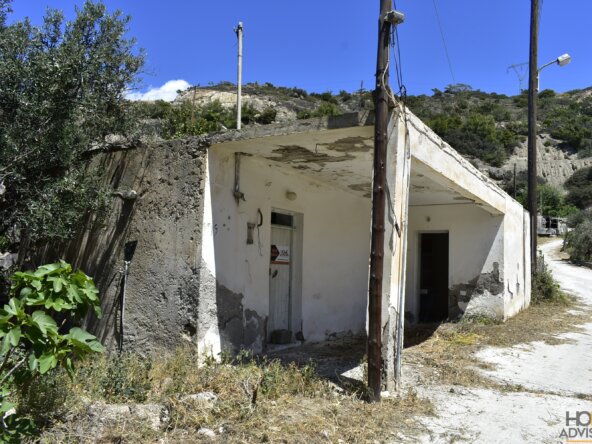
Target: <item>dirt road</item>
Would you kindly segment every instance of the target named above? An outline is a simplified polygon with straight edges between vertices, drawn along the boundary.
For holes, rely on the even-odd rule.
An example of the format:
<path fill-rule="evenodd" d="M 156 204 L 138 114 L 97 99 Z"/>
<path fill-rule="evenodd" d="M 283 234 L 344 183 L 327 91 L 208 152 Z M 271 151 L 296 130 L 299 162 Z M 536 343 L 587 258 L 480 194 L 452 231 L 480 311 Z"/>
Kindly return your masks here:
<path fill-rule="evenodd" d="M 487 348 L 478 352 L 479 359 L 494 365 L 494 370 L 482 370 L 487 376 L 508 386 L 511 390 L 496 390 L 476 388 L 459 388 L 455 386 L 430 385 L 416 388 L 420 396 L 432 399 L 438 416 L 421 418 L 424 431 L 419 441 L 427 443 L 438 442 L 521 443 L 552 443 L 569 442 L 561 435 L 566 425 L 566 412 L 592 411 L 592 322 L 580 326 L 572 332 L 558 336 L 555 346 L 539 341 L 507 348 Z M 542 246 L 548 265 L 562 288 L 578 297 L 584 305 L 592 306 L 592 270 L 573 266 L 561 260 L 557 254 L 562 242 L 558 239 Z M 588 436 L 571 437 L 579 442 L 592 442 L 592 433 Z"/>

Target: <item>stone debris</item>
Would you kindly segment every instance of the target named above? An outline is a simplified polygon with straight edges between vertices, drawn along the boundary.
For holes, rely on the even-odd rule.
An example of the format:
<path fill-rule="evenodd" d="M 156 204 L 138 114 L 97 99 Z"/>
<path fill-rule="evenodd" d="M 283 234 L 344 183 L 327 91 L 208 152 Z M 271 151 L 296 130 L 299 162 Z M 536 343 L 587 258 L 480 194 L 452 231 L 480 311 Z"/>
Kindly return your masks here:
<path fill-rule="evenodd" d="M 216 433 L 212 430 L 208 428 L 200 428 L 197 432 L 198 435 L 204 436 L 210 438 L 216 438 Z"/>
<path fill-rule="evenodd" d="M 194 394 L 186 395 L 180 398 L 180 402 L 188 404 L 197 404 L 201 406 L 210 408 L 214 407 L 215 403 L 217 402 L 218 398 L 213 392 L 201 392 Z"/>
<path fill-rule="evenodd" d="M 16 253 L 4 252 L 6 253 L 0 253 L 0 269 L 6 270 L 13 266 L 16 262 L 18 258 L 18 254 Z"/>
<path fill-rule="evenodd" d="M 148 428 L 155 431 L 163 429 L 168 423 L 170 419 L 169 411 L 164 405 L 158 404 L 133 404 L 129 405 L 123 404 L 108 404 L 97 402 L 88 405 L 86 411 L 88 417 L 97 427 L 96 433 L 100 433 L 102 429 L 112 427 L 123 422 L 136 422 L 144 424 Z"/>

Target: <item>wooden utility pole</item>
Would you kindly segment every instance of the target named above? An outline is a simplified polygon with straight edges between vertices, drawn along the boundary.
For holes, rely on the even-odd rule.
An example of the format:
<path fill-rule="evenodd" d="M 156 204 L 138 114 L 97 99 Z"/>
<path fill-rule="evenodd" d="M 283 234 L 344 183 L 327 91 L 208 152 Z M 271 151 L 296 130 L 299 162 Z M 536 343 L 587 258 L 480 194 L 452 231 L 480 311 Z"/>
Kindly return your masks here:
<path fill-rule="evenodd" d="M 382 347 L 382 291 L 384 259 L 384 235 L 386 171 L 387 151 L 388 138 L 387 133 L 389 111 L 387 86 L 389 77 L 388 64 L 388 59 L 391 25 L 385 18 L 391 7 L 391 0 L 380 0 L 380 8 L 375 96 L 375 133 L 373 177 L 372 221 L 368 316 L 369 321 L 368 334 L 368 385 L 373 401 L 379 401 L 381 395 Z"/>
<path fill-rule="evenodd" d="M 528 117 L 528 208 L 530 215 L 531 255 L 531 269 L 533 272 L 537 270 L 537 164 L 536 160 L 537 156 L 536 144 L 537 134 L 537 101 L 538 79 L 538 44 L 539 22 L 539 0 L 531 0 L 530 50 L 529 63 Z"/>
<path fill-rule="evenodd" d="M 237 129 L 241 130 L 242 108 L 242 78 L 243 38 L 243 23 L 239 22 L 235 32 L 237 34 L 238 42 L 238 68 L 237 91 Z"/>

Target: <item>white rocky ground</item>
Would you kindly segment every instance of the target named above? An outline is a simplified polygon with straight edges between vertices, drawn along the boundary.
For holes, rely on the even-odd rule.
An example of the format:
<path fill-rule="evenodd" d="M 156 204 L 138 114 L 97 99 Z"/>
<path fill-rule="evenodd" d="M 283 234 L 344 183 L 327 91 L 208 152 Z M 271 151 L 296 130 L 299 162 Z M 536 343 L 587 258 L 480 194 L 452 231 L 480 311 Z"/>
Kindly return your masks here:
<path fill-rule="evenodd" d="M 443 443 L 456 442 L 501 443 L 567 442 L 559 436 L 565 424 L 566 411 L 592 411 L 592 401 L 579 398 L 578 394 L 592 395 L 592 323 L 583 326 L 579 331 L 558 337 L 569 341 L 553 345 L 537 342 L 519 345 L 509 348 L 489 348 L 480 352 L 479 359 L 495 365 L 495 370 L 487 371 L 489 377 L 513 385 L 522 385 L 525 391 L 505 393 L 488 389 L 458 389 L 458 387 L 432 386 L 415 387 L 419 395 L 432 400 L 438 416 L 421 418 L 425 430 L 419 441 L 428 443 L 439 442 Z M 542 246 L 547 262 L 563 289 L 577 295 L 585 304 L 592 305 L 592 270 L 573 266 L 559 259 L 556 253 L 562 244 L 560 239 Z"/>

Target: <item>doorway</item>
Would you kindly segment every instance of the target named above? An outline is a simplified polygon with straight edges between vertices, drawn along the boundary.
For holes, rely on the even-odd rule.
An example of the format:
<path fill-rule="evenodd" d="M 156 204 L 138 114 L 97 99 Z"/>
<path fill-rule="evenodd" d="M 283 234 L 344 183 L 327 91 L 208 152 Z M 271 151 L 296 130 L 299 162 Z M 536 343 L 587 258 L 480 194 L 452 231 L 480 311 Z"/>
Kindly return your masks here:
<path fill-rule="evenodd" d="M 294 257 L 294 238 L 295 226 L 294 215 L 277 211 L 271 211 L 271 239 L 269 275 L 269 314 L 268 329 L 269 335 L 268 340 L 272 343 L 287 343 L 292 342 L 292 334 L 293 328 L 292 323 L 293 299 Z"/>
<path fill-rule="evenodd" d="M 449 233 L 421 233 L 419 241 L 420 243 L 420 263 L 419 322 L 440 322 L 448 317 L 448 285 L 449 263 Z"/>

